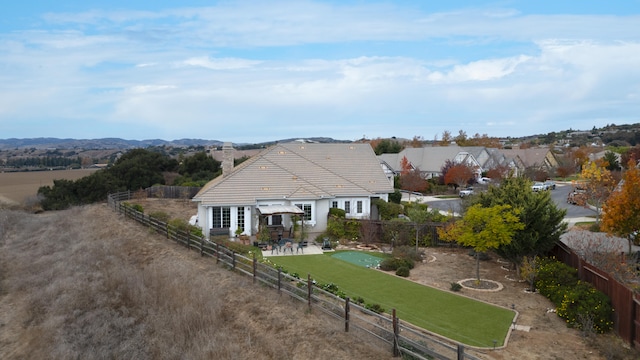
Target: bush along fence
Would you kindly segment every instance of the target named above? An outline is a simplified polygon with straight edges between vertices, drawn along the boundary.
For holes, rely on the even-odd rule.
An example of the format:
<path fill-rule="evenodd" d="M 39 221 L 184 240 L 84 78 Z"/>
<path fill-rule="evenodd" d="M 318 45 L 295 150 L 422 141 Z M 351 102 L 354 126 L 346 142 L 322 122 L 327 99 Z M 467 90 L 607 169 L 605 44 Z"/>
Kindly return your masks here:
<path fill-rule="evenodd" d="M 190 249 L 197 251 L 203 256 L 212 257 L 216 262 L 236 272 L 253 278 L 253 282 L 267 286 L 307 304 L 310 310 L 317 310 L 344 323 L 344 332 L 356 332 L 359 336 L 368 337 L 390 346 L 394 356 L 409 359 L 439 359 L 478 360 L 478 358 L 466 352 L 465 346 L 439 337 L 398 319 L 394 308 L 388 315 L 378 306 L 364 305 L 361 298 L 353 302 L 350 298 L 336 295 L 329 285 L 317 284 L 309 274 L 306 279 L 302 279 L 296 274 L 289 274 L 282 270 L 258 261 L 255 255 L 251 258 L 243 255 L 217 242 L 212 242 L 203 237 L 174 227 L 150 216 L 123 202 L 132 198 L 133 193 L 128 191 L 108 195 L 108 205 L 115 211 Z"/>
<path fill-rule="evenodd" d="M 580 280 L 592 284 L 594 288 L 602 292 L 608 296 L 614 309 L 613 329 L 621 338 L 637 350 L 640 350 L 640 295 L 628 286 L 616 280 L 615 276 L 595 267 L 583 259 L 567 246 L 559 242 L 552 252 L 558 260 L 571 267 L 577 270 L 577 275 Z"/>

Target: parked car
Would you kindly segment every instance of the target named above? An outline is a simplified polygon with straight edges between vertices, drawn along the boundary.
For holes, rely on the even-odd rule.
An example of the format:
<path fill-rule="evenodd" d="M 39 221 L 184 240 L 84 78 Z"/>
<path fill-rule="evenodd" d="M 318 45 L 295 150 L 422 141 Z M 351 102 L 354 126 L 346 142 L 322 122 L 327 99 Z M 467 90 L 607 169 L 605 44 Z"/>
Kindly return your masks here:
<path fill-rule="evenodd" d="M 459 191 L 459 195 L 461 198 L 464 197 L 471 195 L 475 192 L 474 191 L 473 187 L 469 187 L 462 189 Z"/>
<path fill-rule="evenodd" d="M 574 189 L 574 191 L 570 192 L 568 195 L 567 199 L 567 203 L 580 206 L 585 206 L 587 202 L 587 195 L 585 190 L 579 189 Z"/>
<path fill-rule="evenodd" d="M 547 180 L 543 183 L 546 185 L 547 189 L 551 190 L 555 190 L 556 186 L 556 183 L 552 180 Z"/>
<path fill-rule="evenodd" d="M 482 177 L 477 180 L 478 183 L 483 185 L 487 185 L 491 183 L 491 178 L 486 177 Z"/>
<path fill-rule="evenodd" d="M 547 190 L 548 188 L 546 184 L 542 182 L 535 182 L 531 187 L 534 192 Z"/>

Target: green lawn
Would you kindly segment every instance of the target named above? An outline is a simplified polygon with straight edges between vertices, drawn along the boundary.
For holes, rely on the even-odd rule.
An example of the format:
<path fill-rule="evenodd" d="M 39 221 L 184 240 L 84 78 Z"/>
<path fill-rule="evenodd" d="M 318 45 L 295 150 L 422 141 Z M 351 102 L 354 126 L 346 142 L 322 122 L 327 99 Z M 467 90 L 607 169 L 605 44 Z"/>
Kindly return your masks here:
<path fill-rule="evenodd" d="M 495 339 L 499 347 L 503 344 L 515 314 L 512 310 L 502 308 L 416 283 L 402 278 L 342 261 L 325 254 L 283 257 L 270 257 L 270 261 L 281 266 L 290 273 L 295 272 L 306 279 L 307 273 L 318 282 L 335 284 L 351 298 L 362 297 L 366 303 L 382 305 L 388 313 L 395 307 L 399 319 L 471 346 L 484 347 L 493 347 Z"/>

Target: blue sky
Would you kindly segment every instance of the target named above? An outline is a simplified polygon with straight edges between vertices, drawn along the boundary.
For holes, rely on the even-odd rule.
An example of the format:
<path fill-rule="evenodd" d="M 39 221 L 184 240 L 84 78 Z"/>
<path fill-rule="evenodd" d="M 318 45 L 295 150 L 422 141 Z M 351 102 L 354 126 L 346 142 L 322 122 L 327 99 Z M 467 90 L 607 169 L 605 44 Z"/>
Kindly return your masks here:
<path fill-rule="evenodd" d="M 0 24 L 0 139 L 37 137 L 155 139 L 197 138 L 252 143 L 288 138 L 323 136 L 346 140 L 383 137 L 438 139 L 445 131 L 508 137 L 640 122 L 640 0 L 616 1 L 263 1 L 135 1 L 49 1 L 42 0 L 4 3 Z"/>

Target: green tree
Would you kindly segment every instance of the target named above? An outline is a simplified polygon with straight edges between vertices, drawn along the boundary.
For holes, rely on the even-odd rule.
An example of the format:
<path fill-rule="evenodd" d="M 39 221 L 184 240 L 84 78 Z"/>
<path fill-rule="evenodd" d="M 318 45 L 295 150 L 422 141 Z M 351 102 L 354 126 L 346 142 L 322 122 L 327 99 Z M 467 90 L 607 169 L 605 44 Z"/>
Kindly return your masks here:
<path fill-rule="evenodd" d="M 519 210 L 513 208 L 509 205 L 497 205 L 490 207 L 484 207 L 479 204 L 475 204 L 468 209 L 461 220 L 460 220 L 440 233 L 443 240 L 450 241 L 455 241 L 464 246 L 468 246 L 473 248 L 476 254 L 476 276 L 478 283 L 480 280 L 480 275 L 479 268 L 480 258 L 479 254 L 511 243 L 515 232 L 524 228 L 524 224 L 521 223 L 518 216 Z"/>
<path fill-rule="evenodd" d="M 39 189 L 38 194 L 43 195 L 42 205 L 44 210 L 55 210 L 64 209 L 71 206 L 103 201 L 108 193 L 117 191 L 142 189 L 157 184 L 164 184 L 164 172 L 176 171 L 178 165 L 176 161 L 163 154 L 142 149 L 134 149 L 124 155 L 110 168 L 97 171 L 90 175 L 75 181 L 63 180 L 55 181 L 52 187 L 46 186 Z"/>
<path fill-rule="evenodd" d="M 181 177 L 175 180 L 177 185 L 188 184 L 198 186 L 202 186 L 212 179 L 221 174 L 221 162 L 218 161 L 207 155 L 206 152 L 198 152 L 198 153 L 183 159 L 180 164 L 178 170 L 181 176 Z"/>
<path fill-rule="evenodd" d="M 399 153 L 403 148 L 401 144 L 398 141 L 394 140 L 386 139 L 382 139 L 377 145 L 374 149 L 374 151 L 376 155 L 380 155 L 386 153 Z"/>
<path fill-rule="evenodd" d="M 524 228 L 516 231 L 511 242 L 500 246 L 495 250 L 497 254 L 512 263 L 518 274 L 524 257 L 534 257 L 550 251 L 568 227 L 563 221 L 567 210 L 559 209 L 553 201 L 548 191 L 536 192 L 531 191 L 531 182 L 523 177 L 510 177 L 503 180 L 500 186 L 490 186 L 487 192 L 481 193 L 472 200 L 473 204 L 479 204 L 484 207 L 490 207 L 498 205 L 508 205 L 516 210 L 521 223 L 524 224 Z"/>
<path fill-rule="evenodd" d="M 606 164 L 606 169 L 610 171 L 615 171 L 620 170 L 620 164 L 617 156 L 614 152 L 610 151 L 606 151 L 604 155 L 603 160 L 606 161 L 607 165 Z"/>

